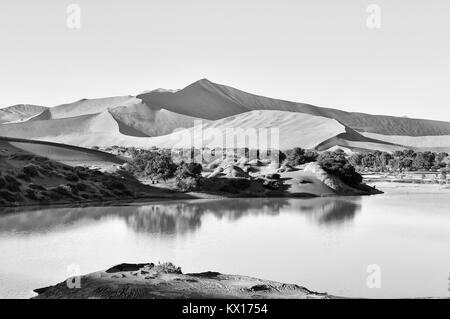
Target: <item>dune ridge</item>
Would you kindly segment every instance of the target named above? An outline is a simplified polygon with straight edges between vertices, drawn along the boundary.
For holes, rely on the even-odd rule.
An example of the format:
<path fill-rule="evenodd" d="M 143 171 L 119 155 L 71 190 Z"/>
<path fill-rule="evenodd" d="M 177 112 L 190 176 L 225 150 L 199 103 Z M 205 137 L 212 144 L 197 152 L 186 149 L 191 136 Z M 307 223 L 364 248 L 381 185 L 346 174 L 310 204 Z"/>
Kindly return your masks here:
<path fill-rule="evenodd" d="M 6 124 L 0 126 L 0 136 L 18 137 L 76 145 L 85 147 L 118 145 L 119 146 L 131 146 L 147 148 L 155 146 L 161 148 L 189 148 L 193 146 L 216 148 L 221 147 L 255 147 L 267 145 L 284 150 L 296 147 L 301 147 L 311 149 L 319 147 L 323 149 L 337 145 L 350 146 L 354 145 L 344 139 L 351 139 L 360 143 L 373 142 L 373 147 L 382 147 L 392 149 L 399 149 L 399 147 L 385 142 L 367 138 L 333 119 L 301 113 L 269 110 L 254 110 L 215 121 L 205 120 L 190 128 L 182 128 L 172 133 L 150 137 L 138 134 L 132 126 L 128 126 L 125 122 L 118 121 L 113 110 L 100 113 L 62 119 L 48 120 L 38 120 L 26 123 Z M 234 144 L 224 144 L 224 139 L 230 131 L 237 136 Z M 182 117 L 181 122 L 187 126 L 195 124 L 195 119 Z M 274 138 L 279 139 L 280 145 L 271 143 L 271 133 Z M 200 143 L 197 135 L 200 130 L 203 135 Z M 245 139 L 245 135 L 253 140 Z M 179 123 L 174 121 L 173 126 Z M 161 119 L 163 116 L 155 118 Z"/>
<path fill-rule="evenodd" d="M 0 109 L 0 124 L 14 122 L 20 122 L 28 120 L 28 119 L 41 113 L 48 108 L 44 106 L 27 104 L 19 104 Z"/>
<path fill-rule="evenodd" d="M 136 96 L 149 105 L 158 105 L 171 111 L 207 119 L 214 120 L 251 110 L 278 110 L 298 112 L 335 119 L 360 132 L 366 132 L 390 135 L 422 136 L 431 135 L 450 135 L 450 123 L 442 121 L 406 118 L 383 115 L 374 115 L 356 112 L 347 112 L 330 108 L 318 107 L 313 105 L 270 98 L 245 92 L 225 85 L 214 83 L 206 79 L 202 79 L 176 92 L 165 92 L 153 91 Z"/>
<path fill-rule="evenodd" d="M 390 152 L 407 148 L 433 150 L 437 151 L 450 150 L 450 123 L 445 122 L 346 112 L 334 109 L 287 101 L 252 94 L 224 85 L 214 83 L 206 79 L 201 79 L 180 90 L 157 89 L 134 96 L 121 96 L 81 100 L 48 108 L 28 105 L 19 105 L 0 110 L 0 136 L 43 140 L 87 147 L 117 145 L 143 147 L 190 147 L 192 141 L 186 142 L 184 134 L 193 134 L 194 125 L 208 130 L 224 132 L 228 128 L 239 128 L 243 130 L 269 128 L 279 129 L 281 149 L 296 147 L 314 148 L 320 151 L 340 147 L 354 151 L 377 150 Z M 214 137 L 206 136 L 203 145 L 209 147 L 226 146 L 220 141 L 214 141 Z M 174 132 L 181 129 L 184 133 Z"/>

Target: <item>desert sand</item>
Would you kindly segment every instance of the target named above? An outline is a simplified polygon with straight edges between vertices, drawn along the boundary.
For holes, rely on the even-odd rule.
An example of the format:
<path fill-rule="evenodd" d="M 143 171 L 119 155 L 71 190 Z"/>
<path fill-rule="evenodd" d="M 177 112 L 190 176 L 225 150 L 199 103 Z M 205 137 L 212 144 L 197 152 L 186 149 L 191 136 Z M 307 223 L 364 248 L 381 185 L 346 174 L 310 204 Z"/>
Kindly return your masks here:
<path fill-rule="evenodd" d="M 347 112 L 305 104 L 275 99 L 252 94 L 224 85 L 214 83 L 206 79 L 202 79 L 180 90 L 169 90 L 159 89 L 146 92 L 136 96 L 123 96 L 81 100 L 48 108 L 28 105 L 21 105 L 0 109 L 0 136 L 34 139 L 86 147 L 101 146 L 172 147 L 176 145 L 184 148 L 187 142 L 183 140 L 183 134 L 192 133 L 194 125 L 200 126 L 195 120 L 202 120 L 203 127 L 223 131 L 227 128 L 274 128 L 280 130 L 280 148 L 285 149 L 294 147 L 315 148 L 320 151 L 341 147 L 354 151 L 375 150 L 391 152 L 409 147 L 427 150 L 443 151 L 450 149 L 450 123 L 446 122 Z M 213 146 L 219 144 L 213 138 L 206 136 L 204 146 Z"/>
<path fill-rule="evenodd" d="M 38 120 L 22 123 L 0 125 L 0 136 L 17 137 L 42 140 L 85 147 L 99 146 L 103 147 L 115 145 L 147 148 L 154 147 L 162 148 L 219 147 L 224 147 L 224 136 L 237 136 L 234 146 L 241 148 L 246 147 L 255 148 L 269 144 L 282 150 L 298 147 L 309 149 L 319 148 L 323 150 L 338 145 L 350 148 L 355 147 L 388 150 L 400 150 L 404 147 L 368 138 L 332 119 L 296 112 L 265 110 L 255 110 L 214 121 L 202 121 L 196 126 L 189 128 L 184 128 L 194 124 L 195 119 L 173 113 L 167 110 L 151 111 L 147 109 L 147 113 L 153 112 L 154 117 L 148 116 L 142 119 L 130 113 L 120 112 L 116 109 L 99 113 L 52 120 Z M 175 128 L 178 124 L 180 129 L 170 134 L 157 135 Z M 280 145 L 271 144 L 271 137 L 278 141 L 278 135 Z M 226 143 L 233 143 L 233 137 L 229 137 Z M 227 135 L 231 128 L 233 135 Z M 153 138 L 145 134 L 154 134 Z M 277 131 L 271 131 L 267 129 L 273 128 Z M 152 129 L 143 129 L 147 127 Z"/>
<path fill-rule="evenodd" d="M 252 110 L 277 110 L 298 112 L 335 119 L 340 122 L 358 131 L 390 135 L 417 136 L 450 135 L 450 123 L 448 122 L 379 115 L 375 115 L 353 112 L 347 112 L 335 109 L 314 106 L 309 104 L 293 102 L 270 98 L 249 93 L 224 85 L 215 83 L 206 79 L 202 79 L 181 90 L 174 92 L 151 91 L 137 96 L 149 105 L 158 105 L 174 112 L 190 115 L 196 117 L 214 120 Z"/>
<path fill-rule="evenodd" d="M 8 123 L 21 122 L 26 121 L 35 116 L 46 110 L 46 107 L 41 106 L 37 105 L 22 104 L 16 105 L 8 107 L 2 108 L 0 110 L 0 124 Z"/>

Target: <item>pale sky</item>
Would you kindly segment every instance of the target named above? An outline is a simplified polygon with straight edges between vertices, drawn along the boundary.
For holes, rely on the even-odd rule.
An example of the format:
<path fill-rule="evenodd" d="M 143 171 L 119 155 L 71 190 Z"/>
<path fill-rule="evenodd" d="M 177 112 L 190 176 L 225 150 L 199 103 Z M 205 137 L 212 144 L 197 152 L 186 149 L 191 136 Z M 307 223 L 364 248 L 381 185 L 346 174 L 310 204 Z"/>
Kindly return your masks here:
<path fill-rule="evenodd" d="M 256 94 L 350 111 L 436 119 L 450 121 L 450 0 L 415 1 L 399 0 L 316 0 L 312 1 L 290 0 L 267 1 L 263 0 L 130 0 L 126 1 L 86 0 L 2 0 L 0 7 L 0 107 L 26 102 L 50 106 L 86 98 L 133 94 L 157 88 L 181 88 L 201 78 L 228 85 Z M 366 24 L 367 6 L 372 3 L 379 5 L 381 12 L 381 29 L 369 29 Z M 66 24 L 68 4 L 79 4 L 81 11 L 81 29 L 69 29 Z"/>

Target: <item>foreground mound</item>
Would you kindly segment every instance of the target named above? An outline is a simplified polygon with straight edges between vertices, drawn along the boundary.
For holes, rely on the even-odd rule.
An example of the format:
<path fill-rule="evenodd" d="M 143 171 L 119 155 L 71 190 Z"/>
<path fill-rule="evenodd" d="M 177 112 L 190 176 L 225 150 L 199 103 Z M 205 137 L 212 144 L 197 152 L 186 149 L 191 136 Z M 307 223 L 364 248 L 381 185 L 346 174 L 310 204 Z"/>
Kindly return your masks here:
<path fill-rule="evenodd" d="M 34 290 L 39 295 L 33 298 L 40 299 L 65 298 L 140 299 L 182 299 L 205 298 L 217 299 L 228 298 L 269 298 L 276 299 L 289 298 L 293 299 L 302 298 L 331 298 L 326 294 L 313 292 L 303 287 L 293 284 L 287 284 L 244 276 L 223 274 L 216 272 L 209 272 L 186 274 L 182 274 L 181 269 L 170 263 L 158 264 L 150 263 L 146 264 L 121 264 L 104 271 L 96 272 L 80 277 L 80 288 L 68 288 L 76 284 L 77 278 L 71 278 L 54 286 Z"/>

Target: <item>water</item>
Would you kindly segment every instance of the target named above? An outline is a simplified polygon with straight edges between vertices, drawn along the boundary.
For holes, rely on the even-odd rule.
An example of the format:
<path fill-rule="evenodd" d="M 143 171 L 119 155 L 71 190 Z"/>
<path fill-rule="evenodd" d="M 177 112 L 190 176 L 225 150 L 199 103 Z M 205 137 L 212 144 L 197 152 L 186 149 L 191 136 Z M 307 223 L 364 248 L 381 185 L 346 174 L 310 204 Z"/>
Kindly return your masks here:
<path fill-rule="evenodd" d="M 4 214 L 0 218 L 0 298 L 26 298 L 35 295 L 31 290 L 57 283 L 70 276 L 77 266 L 83 274 L 100 270 L 122 262 L 146 262 L 171 261 L 182 267 L 183 272 L 197 272 L 211 270 L 226 273 L 246 275 L 302 285 L 312 290 L 350 297 L 449 297 L 450 249 L 450 193 L 425 193 L 396 190 L 386 194 L 366 197 L 299 199 L 239 199 L 162 202 L 132 206 L 47 209 Z M 380 288 L 367 288 L 368 266 L 375 264 L 381 268 Z"/>

